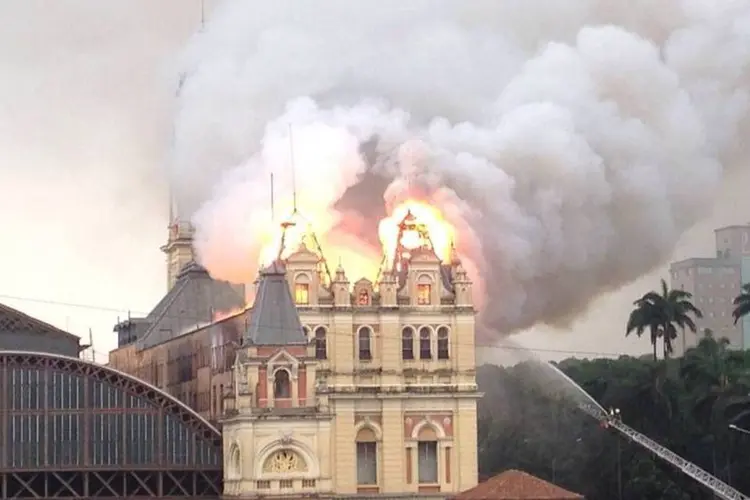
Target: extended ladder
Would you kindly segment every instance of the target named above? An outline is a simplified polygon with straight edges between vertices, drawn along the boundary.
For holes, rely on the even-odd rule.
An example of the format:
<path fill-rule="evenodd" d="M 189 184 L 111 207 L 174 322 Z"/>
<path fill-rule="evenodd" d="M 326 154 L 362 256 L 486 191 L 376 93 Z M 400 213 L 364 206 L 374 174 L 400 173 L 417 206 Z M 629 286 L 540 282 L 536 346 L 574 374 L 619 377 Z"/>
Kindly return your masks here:
<path fill-rule="evenodd" d="M 709 489 L 724 500 L 750 500 L 750 497 L 746 496 L 701 468 L 681 457 L 665 447 L 626 425 L 616 416 L 610 415 L 597 405 L 585 403 L 579 403 L 579 408 L 607 426 L 614 428 L 629 439 L 647 449 L 663 460 L 678 468 L 685 474 Z"/>

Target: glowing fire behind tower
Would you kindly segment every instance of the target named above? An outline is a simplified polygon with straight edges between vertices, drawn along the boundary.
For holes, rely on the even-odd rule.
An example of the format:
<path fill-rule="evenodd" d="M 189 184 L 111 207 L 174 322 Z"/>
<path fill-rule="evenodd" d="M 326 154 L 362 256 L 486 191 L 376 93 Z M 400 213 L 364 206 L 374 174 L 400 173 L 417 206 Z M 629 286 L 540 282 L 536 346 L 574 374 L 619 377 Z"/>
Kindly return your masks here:
<path fill-rule="evenodd" d="M 398 274 L 405 272 L 411 257 L 416 251 L 423 250 L 434 252 L 441 261 L 449 263 L 456 236 L 456 232 L 452 226 L 442 215 L 438 209 L 422 201 L 411 199 L 396 206 L 389 215 L 381 220 L 378 227 L 378 233 L 381 246 L 380 253 L 365 256 L 372 261 L 368 266 L 353 266 L 365 273 L 361 276 L 371 279 L 376 278 L 376 274 L 385 270 Z M 266 266 L 277 259 L 283 260 L 287 258 L 304 244 L 307 249 L 320 254 L 322 267 L 327 268 L 331 258 L 342 262 L 349 269 L 349 260 L 358 252 L 332 239 L 324 231 L 319 235 L 315 231 L 317 217 L 308 219 L 295 210 L 291 215 L 265 232 L 260 238 L 265 242 L 261 251 L 259 266 Z M 327 214 L 319 214 L 324 220 Z"/>

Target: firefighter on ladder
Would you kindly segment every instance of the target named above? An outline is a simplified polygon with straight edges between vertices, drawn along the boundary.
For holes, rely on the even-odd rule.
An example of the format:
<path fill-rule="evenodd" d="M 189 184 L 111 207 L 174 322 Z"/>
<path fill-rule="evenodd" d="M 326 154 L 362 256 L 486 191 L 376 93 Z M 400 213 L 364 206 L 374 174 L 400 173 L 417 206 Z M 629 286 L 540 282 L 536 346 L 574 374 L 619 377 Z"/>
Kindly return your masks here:
<path fill-rule="evenodd" d="M 621 421 L 621 416 L 619 408 L 611 408 L 607 414 L 607 418 L 601 421 L 601 428 L 607 428 L 615 422 L 617 421 Z"/>

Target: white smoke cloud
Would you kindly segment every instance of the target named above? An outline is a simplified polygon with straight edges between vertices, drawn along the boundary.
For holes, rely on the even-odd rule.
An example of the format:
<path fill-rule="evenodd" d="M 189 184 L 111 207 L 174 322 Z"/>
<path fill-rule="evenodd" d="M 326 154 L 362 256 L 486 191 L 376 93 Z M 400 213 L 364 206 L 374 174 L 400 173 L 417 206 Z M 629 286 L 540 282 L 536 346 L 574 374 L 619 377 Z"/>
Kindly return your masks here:
<path fill-rule="evenodd" d="M 492 331 L 507 333 L 541 322 L 564 325 L 600 294 L 629 282 L 660 264 L 672 251 L 680 235 L 704 214 L 720 184 L 723 170 L 741 165 L 747 154 L 740 137 L 747 131 L 747 68 L 750 61 L 750 1 L 736 1 L 729 7 L 702 0 L 650 2 L 506 0 L 464 2 L 448 0 L 355 2 L 298 0 L 267 2 L 226 1 L 185 52 L 186 77 L 176 119 L 174 182 L 182 211 L 194 215 L 200 259 L 216 277 L 248 282 L 253 276 L 261 233 L 270 219 L 270 172 L 288 201 L 292 182 L 288 133 L 292 125 L 299 205 L 324 234 L 341 226 L 342 218 L 360 221 L 353 236 L 369 242 L 386 207 L 405 199 L 416 184 L 459 230 L 458 247 L 472 265 L 484 297 L 496 304 L 482 311 L 482 323 Z"/>

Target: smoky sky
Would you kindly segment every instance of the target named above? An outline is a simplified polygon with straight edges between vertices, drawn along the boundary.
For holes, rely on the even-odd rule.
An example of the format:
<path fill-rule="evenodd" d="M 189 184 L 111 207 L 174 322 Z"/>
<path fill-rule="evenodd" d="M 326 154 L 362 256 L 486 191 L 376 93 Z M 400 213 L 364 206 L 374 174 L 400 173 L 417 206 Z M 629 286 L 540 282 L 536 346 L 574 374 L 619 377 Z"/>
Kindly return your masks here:
<path fill-rule="evenodd" d="M 366 246 L 377 246 L 377 221 L 394 205 L 416 194 L 438 207 L 458 231 L 457 244 L 473 275 L 482 308 L 480 320 L 486 331 L 506 334 L 540 323 L 567 325 L 601 294 L 625 285 L 665 262 L 682 235 L 711 207 L 725 174 L 746 167 L 747 71 L 750 55 L 745 38 L 750 29 L 750 1 L 721 4 L 696 0 L 627 4 L 608 0 L 526 1 L 396 1 L 318 2 L 301 0 L 266 2 L 226 1 L 185 49 L 182 62 L 185 79 L 178 101 L 171 175 L 182 213 L 196 223 L 198 256 L 217 278 L 251 281 L 257 262 L 258 233 L 269 218 L 268 176 L 273 172 L 279 191 L 288 194 L 296 183 L 302 205 L 309 213 L 330 215 L 324 233 L 347 232 Z M 290 175 L 289 128 L 294 131 L 295 176 Z"/>

